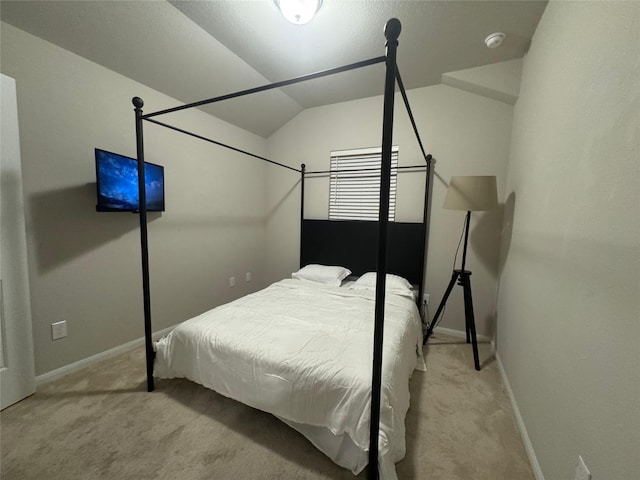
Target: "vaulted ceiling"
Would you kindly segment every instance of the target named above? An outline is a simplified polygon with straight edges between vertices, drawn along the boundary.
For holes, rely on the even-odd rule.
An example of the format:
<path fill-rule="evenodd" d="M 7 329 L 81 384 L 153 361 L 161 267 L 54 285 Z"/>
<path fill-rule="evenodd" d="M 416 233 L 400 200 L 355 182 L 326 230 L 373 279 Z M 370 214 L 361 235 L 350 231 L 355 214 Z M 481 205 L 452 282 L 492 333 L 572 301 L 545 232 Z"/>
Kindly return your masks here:
<path fill-rule="evenodd" d="M 402 22 L 397 61 L 406 89 L 439 84 L 444 73 L 520 58 L 524 56 L 547 1 L 453 1 L 325 0 L 316 18 L 304 26 L 292 25 L 283 18 L 272 0 L 152 1 L 93 0 L 77 1 L 17 1 L 1 0 L 0 18 L 6 22 L 184 102 L 189 103 L 383 55 L 385 51 L 383 29 L 387 20 L 394 17 Z M 255 95 L 202 107 L 213 115 L 266 138 L 303 109 L 382 94 L 383 88 L 382 66 L 378 65 Z M 507 35 L 502 47 L 489 50 L 484 43 L 485 36 L 498 31 Z"/>

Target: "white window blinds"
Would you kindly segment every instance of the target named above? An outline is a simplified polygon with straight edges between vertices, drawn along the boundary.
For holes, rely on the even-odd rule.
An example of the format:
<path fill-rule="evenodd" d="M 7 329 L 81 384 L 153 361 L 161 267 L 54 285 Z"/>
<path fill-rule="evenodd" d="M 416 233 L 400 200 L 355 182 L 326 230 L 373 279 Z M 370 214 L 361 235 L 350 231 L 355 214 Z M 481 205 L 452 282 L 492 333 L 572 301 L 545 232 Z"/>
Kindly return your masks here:
<path fill-rule="evenodd" d="M 379 210 L 380 181 L 381 169 L 381 147 L 363 149 L 335 151 L 331 152 L 330 173 L 329 220 L 378 220 Z M 393 221 L 395 216 L 398 156 L 398 147 L 393 145 L 392 149 L 389 206 L 389 220 Z"/>

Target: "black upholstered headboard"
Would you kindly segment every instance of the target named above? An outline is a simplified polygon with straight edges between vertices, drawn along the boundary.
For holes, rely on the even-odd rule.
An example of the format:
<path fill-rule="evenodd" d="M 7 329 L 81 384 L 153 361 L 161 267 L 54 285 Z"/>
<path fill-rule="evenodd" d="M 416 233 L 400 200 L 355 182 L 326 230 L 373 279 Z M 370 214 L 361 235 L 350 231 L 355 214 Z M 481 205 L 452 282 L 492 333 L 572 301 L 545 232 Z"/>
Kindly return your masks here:
<path fill-rule="evenodd" d="M 302 220 L 301 247 L 300 266 L 315 263 L 329 265 L 340 265 L 350 269 L 354 275 L 359 276 L 367 272 L 377 270 L 377 245 L 378 221 L 318 220 Z M 424 228 L 422 223 L 388 222 L 387 256 L 387 272 L 402 276 L 415 285 L 422 285 L 424 254 Z"/>

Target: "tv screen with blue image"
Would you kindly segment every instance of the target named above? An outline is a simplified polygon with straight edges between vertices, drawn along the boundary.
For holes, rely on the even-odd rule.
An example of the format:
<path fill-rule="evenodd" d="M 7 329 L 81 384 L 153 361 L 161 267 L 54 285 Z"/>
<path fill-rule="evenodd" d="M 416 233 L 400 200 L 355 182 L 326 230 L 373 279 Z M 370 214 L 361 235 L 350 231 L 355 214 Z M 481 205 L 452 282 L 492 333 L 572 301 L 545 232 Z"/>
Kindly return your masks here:
<path fill-rule="evenodd" d="M 138 160 L 96 148 L 95 153 L 97 192 L 97 201 L 96 210 L 102 212 L 119 211 L 137 212 L 140 204 L 139 199 L 137 161 Z M 145 162 L 146 211 L 165 211 L 164 186 L 164 168 L 159 165 Z"/>

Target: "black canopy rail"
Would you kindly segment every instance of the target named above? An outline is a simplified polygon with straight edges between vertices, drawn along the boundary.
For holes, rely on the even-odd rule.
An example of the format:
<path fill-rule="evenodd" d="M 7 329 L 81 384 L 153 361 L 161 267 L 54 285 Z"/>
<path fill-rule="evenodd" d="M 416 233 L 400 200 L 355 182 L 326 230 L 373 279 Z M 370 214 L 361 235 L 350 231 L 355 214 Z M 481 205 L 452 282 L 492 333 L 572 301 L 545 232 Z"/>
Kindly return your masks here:
<path fill-rule="evenodd" d="M 382 168 L 374 167 L 364 167 L 366 168 L 354 169 L 341 169 L 338 173 L 334 170 L 330 170 L 308 171 L 304 174 L 307 176 L 314 175 L 322 176 L 333 175 L 339 176 L 341 178 L 346 178 L 341 174 L 346 173 L 351 173 L 371 171 L 372 172 L 380 172 Z M 399 170 L 410 170 L 415 171 L 427 169 L 427 165 L 410 165 L 408 166 L 397 166 L 396 168 Z M 379 174 L 374 176 L 379 177 Z M 359 175 L 358 178 L 362 178 Z"/>
<path fill-rule="evenodd" d="M 144 119 L 195 107 L 252 94 L 282 87 L 344 72 L 376 64 L 385 62 L 386 56 L 381 56 L 370 59 L 334 68 L 301 76 L 236 92 L 188 104 L 167 109 L 147 114 L 143 116 Z"/>
<path fill-rule="evenodd" d="M 418 143 L 424 158 L 427 166 L 430 166 L 432 161 L 432 155 L 426 153 L 415 121 L 401 77 L 399 72 L 396 68 L 396 78 L 401 95 L 403 99 L 405 107 L 411 123 Z"/>
<path fill-rule="evenodd" d="M 142 109 L 144 102 L 139 96 L 131 99 L 135 109 L 136 141 L 138 168 L 139 210 L 141 248 L 147 379 L 147 391 L 154 391 L 153 366 L 155 354 L 152 341 L 147 226 L 147 216 L 144 159 L 143 119 L 162 126 L 300 173 L 302 201 L 300 215 L 302 220 L 304 216 L 304 193 L 305 167 L 303 163 L 300 170 L 161 122 L 150 118 L 225 100 L 265 91 L 385 62 L 385 81 L 382 138 L 382 167 L 380 173 L 380 198 L 379 207 L 377 275 L 374 328 L 369 458 L 367 476 L 368 480 L 378 480 L 378 449 L 382 372 L 382 363 L 386 274 L 386 258 L 388 227 L 389 195 L 390 186 L 395 86 L 397 80 L 423 153 L 422 143 L 419 137 L 397 69 L 396 60 L 399 35 L 401 31 L 401 22 L 393 17 L 385 25 L 384 33 L 387 40 L 385 56 L 378 57 L 351 64 L 237 92 L 154 112 L 144 115 Z M 428 176 L 430 171 L 431 155 L 425 155 Z M 425 196 L 427 196 L 429 181 L 427 177 Z M 424 219 L 428 217 L 425 206 Z"/>
<path fill-rule="evenodd" d="M 428 244 L 429 218 L 429 209 L 432 193 L 430 189 L 431 182 L 431 178 L 433 174 L 433 164 L 434 160 L 432 154 L 427 154 L 424 148 L 406 92 L 399 70 L 396 67 L 396 79 L 409 118 L 417 141 L 426 163 L 425 188 L 422 228 L 422 236 L 424 243 L 421 256 L 422 276 L 422 280 L 420 285 L 418 299 L 421 318 L 424 325 L 427 323 L 426 312 L 426 307 L 423 302 L 425 282 L 426 262 L 425 254 Z"/>
<path fill-rule="evenodd" d="M 238 148 L 223 143 L 197 134 L 185 130 L 159 121 L 150 118 L 146 118 L 147 121 L 167 128 L 217 145 L 267 162 L 300 173 L 302 170 L 283 164 Z"/>

